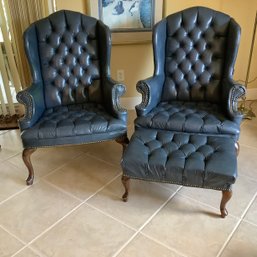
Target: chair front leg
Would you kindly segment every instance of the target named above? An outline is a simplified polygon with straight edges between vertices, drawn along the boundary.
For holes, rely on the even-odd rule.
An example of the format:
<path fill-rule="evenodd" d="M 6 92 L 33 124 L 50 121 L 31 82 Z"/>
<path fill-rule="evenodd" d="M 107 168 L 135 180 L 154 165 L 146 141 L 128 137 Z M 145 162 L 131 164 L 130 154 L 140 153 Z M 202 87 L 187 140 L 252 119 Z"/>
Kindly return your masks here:
<path fill-rule="evenodd" d="M 117 143 L 121 144 L 123 148 L 123 152 L 124 152 L 126 148 L 129 143 L 129 140 L 127 136 L 127 133 L 125 134 L 124 135 L 120 137 L 115 140 Z"/>
<path fill-rule="evenodd" d="M 30 157 L 32 156 L 30 155 L 36 151 L 36 148 L 30 148 L 28 149 L 24 149 L 22 155 L 23 160 L 25 164 L 28 169 L 29 175 L 26 181 L 27 186 L 28 185 L 32 185 L 33 184 L 34 176 L 34 172 Z"/>

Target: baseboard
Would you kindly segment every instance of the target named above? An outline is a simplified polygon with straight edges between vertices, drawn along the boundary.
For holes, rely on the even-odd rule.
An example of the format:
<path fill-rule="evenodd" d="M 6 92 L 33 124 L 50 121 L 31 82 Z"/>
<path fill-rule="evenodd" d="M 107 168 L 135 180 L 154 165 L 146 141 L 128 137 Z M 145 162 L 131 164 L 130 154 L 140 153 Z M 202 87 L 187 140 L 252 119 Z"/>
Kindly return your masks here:
<path fill-rule="evenodd" d="M 128 110 L 134 110 L 136 105 L 140 104 L 142 100 L 141 96 L 136 96 L 138 97 L 123 97 L 120 99 L 120 103 L 122 107 Z"/>
<path fill-rule="evenodd" d="M 257 88 L 249 88 L 251 89 L 247 89 L 246 96 L 246 100 L 256 100 L 257 98 Z"/>

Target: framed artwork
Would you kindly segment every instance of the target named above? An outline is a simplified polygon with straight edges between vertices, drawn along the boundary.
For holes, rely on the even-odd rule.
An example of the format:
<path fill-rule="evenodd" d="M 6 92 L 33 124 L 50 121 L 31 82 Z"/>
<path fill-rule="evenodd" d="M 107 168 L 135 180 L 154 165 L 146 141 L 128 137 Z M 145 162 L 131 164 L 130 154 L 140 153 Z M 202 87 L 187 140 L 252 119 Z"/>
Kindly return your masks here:
<path fill-rule="evenodd" d="M 113 44 L 124 44 L 143 43 L 151 41 L 152 31 L 154 24 L 162 19 L 162 9 L 163 1 L 159 0 L 89 0 L 89 7 L 90 15 L 101 20 L 111 29 L 112 35 L 112 40 Z"/>

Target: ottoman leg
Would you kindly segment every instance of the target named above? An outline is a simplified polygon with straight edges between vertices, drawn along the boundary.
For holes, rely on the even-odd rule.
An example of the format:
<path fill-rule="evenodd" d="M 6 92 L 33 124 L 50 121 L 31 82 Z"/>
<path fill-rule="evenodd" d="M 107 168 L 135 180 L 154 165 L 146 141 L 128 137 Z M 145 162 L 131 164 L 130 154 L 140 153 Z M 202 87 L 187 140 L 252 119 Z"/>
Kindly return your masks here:
<path fill-rule="evenodd" d="M 231 199 L 232 195 L 232 191 L 222 191 L 222 199 L 220 205 L 220 207 L 221 217 L 224 218 L 228 215 L 228 210 L 227 212 L 226 206 L 227 202 Z"/>
<path fill-rule="evenodd" d="M 129 184 L 130 178 L 124 175 L 123 174 L 121 181 L 122 179 L 122 182 L 125 188 L 125 192 L 122 197 L 122 200 L 125 202 L 127 202 L 128 198 L 129 190 Z"/>

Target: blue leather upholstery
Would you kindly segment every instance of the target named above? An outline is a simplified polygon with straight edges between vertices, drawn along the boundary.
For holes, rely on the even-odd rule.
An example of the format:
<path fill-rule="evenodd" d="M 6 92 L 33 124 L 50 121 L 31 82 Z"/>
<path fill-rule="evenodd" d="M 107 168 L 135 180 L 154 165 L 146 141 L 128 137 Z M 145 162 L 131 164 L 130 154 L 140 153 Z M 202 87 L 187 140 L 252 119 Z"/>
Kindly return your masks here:
<path fill-rule="evenodd" d="M 234 145 L 234 141 L 227 137 L 209 136 L 184 133 L 175 133 L 167 131 L 150 129 L 143 129 L 139 128 L 133 135 L 123 157 L 122 161 L 123 175 L 131 178 L 178 184 L 182 185 L 220 190 L 230 190 L 233 183 L 234 185 L 237 175 L 237 170 L 236 151 Z"/>
<path fill-rule="evenodd" d="M 172 14 L 161 21 L 154 27 L 153 36 L 154 62 L 155 68 L 153 77 L 138 82 L 137 89 L 142 95 L 143 100 L 141 104 L 136 107 L 137 114 L 140 118 L 135 121 L 136 127 L 152 127 L 156 129 L 165 129 L 180 132 L 188 132 L 231 135 L 236 139 L 238 138 L 242 116 L 237 110 L 237 104 L 238 98 L 244 95 L 246 89 L 241 85 L 233 81 L 232 77 L 240 38 L 240 28 L 234 19 L 223 13 L 203 7 L 192 7 L 177 13 Z M 172 112 L 177 112 L 178 104 L 181 105 L 179 114 L 175 115 Z M 165 105 L 166 114 L 159 110 Z M 196 115 L 203 112 L 207 113 L 203 115 Z M 164 126 L 168 119 L 169 124 Z M 185 107 L 187 111 L 183 114 Z"/>
<path fill-rule="evenodd" d="M 193 7 L 166 17 L 154 27 L 153 36 L 154 63 L 155 67 L 153 77 L 137 82 L 137 89 L 142 95 L 142 103 L 136 107 L 135 131 L 123 155 L 121 163 L 123 171 L 122 181 L 125 188 L 125 192 L 122 197 L 123 201 L 128 201 L 130 179 L 139 179 L 160 182 L 170 183 L 187 186 L 213 189 L 222 191 L 222 199 L 220 205 L 221 217 L 225 217 L 228 213 L 226 209 L 226 204 L 232 196 L 232 186 L 235 182 L 237 175 L 237 141 L 239 136 L 242 114 L 237 111 L 237 101 L 245 92 L 245 88 L 241 85 L 234 82 L 232 78 L 238 47 L 240 35 L 240 27 L 234 20 L 227 15 L 204 7 Z"/>
<path fill-rule="evenodd" d="M 24 33 L 24 44 L 31 70 L 33 81 L 31 86 L 18 93 L 17 98 L 19 102 L 25 105 L 26 109 L 25 117 L 20 121 L 21 137 L 25 148 L 34 148 L 39 147 L 72 144 L 79 144 L 114 139 L 126 135 L 127 112 L 119 106 L 119 98 L 125 91 L 125 87 L 110 78 L 110 59 L 111 39 L 109 29 L 100 20 L 75 12 L 62 10 L 32 24 Z"/>
<path fill-rule="evenodd" d="M 51 146 L 52 140 L 55 140 L 55 145 L 61 145 L 69 143 L 74 144 L 83 142 L 82 140 L 87 142 L 107 140 L 116 138 L 126 133 L 126 123 L 120 120 L 115 118 L 106 112 L 102 105 L 94 103 L 84 103 L 86 104 L 81 104 L 62 106 L 47 109 L 44 113 L 39 121 L 32 127 L 23 131 L 22 134 L 23 143 L 25 148 L 35 146 L 35 147 L 46 146 Z"/>
<path fill-rule="evenodd" d="M 167 130 L 170 131 L 185 132 L 201 134 L 223 135 L 225 134 L 232 137 L 239 135 L 239 128 L 238 123 L 232 121 L 228 119 L 223 115 L 220 107 L 216 104 L 209 103 L 205 102 L 185 102 L 175 101 L 171 103 L 169 102 L 162 102 L 157 105 L 152 111 L 144 116 L 138 117 L 135 121 L 137 127 L 142 127 L 147 128 Z"/>

